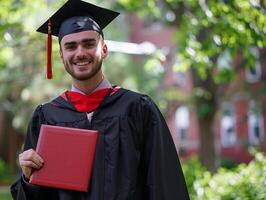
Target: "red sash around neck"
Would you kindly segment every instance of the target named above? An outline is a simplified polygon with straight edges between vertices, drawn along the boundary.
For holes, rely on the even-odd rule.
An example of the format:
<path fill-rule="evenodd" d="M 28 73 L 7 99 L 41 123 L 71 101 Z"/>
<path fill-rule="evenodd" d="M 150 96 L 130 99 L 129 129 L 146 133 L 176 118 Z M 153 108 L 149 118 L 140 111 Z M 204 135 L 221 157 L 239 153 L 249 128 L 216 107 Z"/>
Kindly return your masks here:
<path fill-rule="evenodd" d="M 88 113 L 93 111 L 97 109 L 101 103 L 108 93 L 111 95 L 112 95 L 117 92 L 120 88 L 121 87 L 114 87 L 113 89 L 107 88 L 101 89 L 91 93 L 87 95 L 77 92 L 71 91 L 67 91 L 67 92 L 62 94 L 61 96 L 66 100 L 65 95 L 67 95 L 73 104 L 77 111 L 82 112 L 86 112 Z"/>

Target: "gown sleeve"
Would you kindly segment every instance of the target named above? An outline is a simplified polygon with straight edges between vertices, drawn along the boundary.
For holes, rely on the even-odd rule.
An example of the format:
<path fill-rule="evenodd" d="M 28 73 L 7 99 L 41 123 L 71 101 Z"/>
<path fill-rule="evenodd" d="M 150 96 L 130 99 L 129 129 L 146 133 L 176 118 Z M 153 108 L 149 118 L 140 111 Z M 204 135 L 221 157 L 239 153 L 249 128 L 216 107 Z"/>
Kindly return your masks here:
<path fill-rule="evenodd" d="M 11 187 L 11 194 L 14 200 L 41 200 L 48 199 L 47 195 L 48 196 L 52 196 L 51 192 L 48 188 L 32 185 L 30 184 L 26 181 L 21 173 L 20 177 L 18 179 Z M 42 110 L 42 105 L 39 105 L 34 112 L 30 122 L 28 126 L 27 134 L 24 146 L 23 151 L 30 149 L 36 149 L 41 124 L 46 124 L 46 121 L 43 115 Z"/>
<path fill-rule="evenodd" d="M 142 98 L 142 106 L 141 110 L 143 117 L 143 130 L 144 140 L 142 156 L 142 164 L 144 169 L 144 173 L 146 185 L 146 193 L 147 199 L 152 200 L 190 200 L 189 195 L 187 189 L 186 184 L 182 170 L 173 140 L 167 125 L 161 113 L 156 105 L 152 101 L 150 98 L 146 96 Z"/>

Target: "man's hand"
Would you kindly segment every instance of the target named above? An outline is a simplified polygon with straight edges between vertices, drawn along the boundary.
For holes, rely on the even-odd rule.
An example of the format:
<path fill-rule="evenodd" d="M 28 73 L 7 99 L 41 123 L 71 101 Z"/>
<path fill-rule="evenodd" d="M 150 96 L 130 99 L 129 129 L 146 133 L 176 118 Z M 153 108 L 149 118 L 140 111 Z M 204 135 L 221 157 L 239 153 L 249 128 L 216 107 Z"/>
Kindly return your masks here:
<path fill-rule="evenodd" d="M 32 173 L 32 169 L 39 169 L 43 166 L 44 160 L 32 149 L 30 149 L 25 151 L 20 154 L 19 155 L 19 163 L 21 167 L 23 173 L 26 178 L 29 179 Z"/>

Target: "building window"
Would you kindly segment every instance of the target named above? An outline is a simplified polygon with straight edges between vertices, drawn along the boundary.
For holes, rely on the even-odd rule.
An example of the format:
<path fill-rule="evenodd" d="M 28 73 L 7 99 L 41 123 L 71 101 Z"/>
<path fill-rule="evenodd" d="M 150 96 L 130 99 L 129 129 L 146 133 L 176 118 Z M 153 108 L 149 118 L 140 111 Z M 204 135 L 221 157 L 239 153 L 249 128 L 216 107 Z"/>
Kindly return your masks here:
<path fill-rule="evenodd" d="M 186 85 L 186 74 L 183 72 L 174 72 L 174 80 L 175 84 L 181 87 Z"/>
<path fill-rule="evenodd" d="M 236 122 L 234 110 L 232 105 L 226 104 L 224 107 L 223 114 L 221 118 L 221 142 L 223 147 L 229 147 L 235 144 L 236 140 L 236 135 L 235 126 Z"/>
<path fill-rule="evenodd" d="M 179 146 L 184 149 L 185 148 L 188 146 L 188 136 L 189 118 L 189 111 L 187 107 L 186 106 L 182 106 L 178 108 L 177 109 L 175 115 L 175 120 L 176 130 L 178 141 Z"/>
<path fill-rule="evenodd" d="M 175 62 L 173 64 L 172 68 L 173 72 L 174 84 L 177 86 L 182 87 L 188 84 L 187 81 L 188 83 L 187 79 L 187 76 L 186 76 L 188 72 L 187 71 L 185 68 L 186 68 L 182 62 L 183 61 L 181 61 L 177 58 L 175 58 Z"/>
<path fill-rule="evenodd" d="M 259 144 L 264 138 L 264 129 L 263 118 L 258 105 L 257 105 L 255 101 L 251 101 L 249 105 L 248 118 L 248 128 L 249 142 L 250 144 L 255 145 Z"/>
<path fill-rule="evenodd" d="M 261 76 L 261 66 L 259 62 L 256 62 L 255 66 L 251 68 L 246 68 L 245 71 L 247 81 L 251 83 L 254 83 L 259 81 Z"/>
<path fill-rule="evenodd" d="M 261 66 L 259 60 L 259 52 L 258 48 L 254 47 L 252 48 L 250 48 L 250 52 L 251 56 L 255 58 L 258 61 L 255 64 L 255 66 L 247 66 L 247 68 L 245 70 L 246 78 L 248 82 L 253 83 L 254 83 L 260 80 L 261 74 Z"/>

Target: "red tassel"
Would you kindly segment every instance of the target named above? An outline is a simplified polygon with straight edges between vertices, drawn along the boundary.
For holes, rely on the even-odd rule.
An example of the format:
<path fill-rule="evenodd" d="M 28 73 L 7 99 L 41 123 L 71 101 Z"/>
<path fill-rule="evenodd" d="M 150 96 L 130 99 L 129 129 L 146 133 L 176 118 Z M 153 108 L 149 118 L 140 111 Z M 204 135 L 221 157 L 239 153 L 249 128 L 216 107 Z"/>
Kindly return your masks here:
<path fill-rule="evenodd" d="M 51 25 L 51 21 L 49 18 L 48 23 L 48 31 L 47 46 L 47 65 L 46 78 L 48 79 L 52 79 L 52 52 L 52 38 L 51 29 L 52 23 Z"/>

